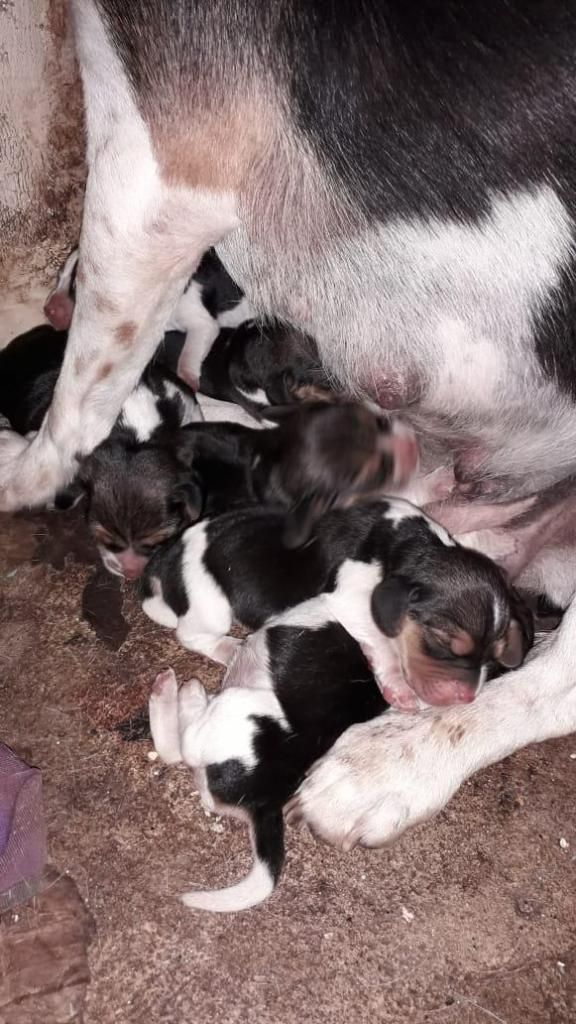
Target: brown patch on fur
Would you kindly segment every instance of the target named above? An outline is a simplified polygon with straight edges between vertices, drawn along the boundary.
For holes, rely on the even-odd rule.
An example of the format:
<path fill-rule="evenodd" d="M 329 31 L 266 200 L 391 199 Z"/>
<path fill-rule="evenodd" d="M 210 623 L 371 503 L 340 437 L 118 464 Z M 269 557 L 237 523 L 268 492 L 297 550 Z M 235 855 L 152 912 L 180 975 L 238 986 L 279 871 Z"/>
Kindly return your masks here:
<path fill-rule="evenodd" d="M 339 397 L 337 393 L 327 388 L 322 388 L 315 385 L 303 385 L 292 389 L 292 395 L 297 401 L 306 402 L 324 402 L 333 403 L 338 401 Z"/>
<path fill-rule="evenodd" d="M 95 377 L 96 382 L 100 382 L 108 377 L 112 371 L 114 364 L 109 361 L 97 368 L 96 379 Z"/>
<path fill-rule="evenodd" d="M 454 747 L 458 745 L 466 733 L 466 729 L 464 725 L 460 724 L 450 726 L 447 730 L 447 735 L 451 745 Z"/>
<path fill-rule="evenodd" d="M 97 292 L 94 296 L 93 302 L 96 310 L 101 313 L 114 313 L 116 309 L 115 305 L 103 295 Z"/>
<path fill-rule="evenodd" d="M 181 123 L 154 123 L 150 125 L 153 143 L 161 174 L 167 184 L 197 188 L 239 190 L 247 179 L 250 169 L 263 155 L 270 145 L 273 125 L 277 121 L 269 102 L 246 96 L 223 99 L 221 105 L 214 103 L 212 109 L 190 111 Z"/>
<path fill-rule="evenodd" d="M 444 630 L 435 629 L 431 630 L 435 637 L 448 646 L 456 657 L 463 657 L 472 654 L 475 646 L 473 638 L 468 631 L 457 626 L 453 631 L 449 632 Z"/>
<path fill-rule="evenodd" d="M 85 354 L 82 352 L 75 357 L 73 367 L 75 376 L 82 376 L 86 370 L 88 361 L 87 360 Z"/>
<path fill-rule="evenodd" d="M 154 547 L 162 543 L 171 538 L 174 534 L 174 529 L 165 529 L 143 537 L 138 537 L 138 543 L 146 547 Z"/>
<path fill-rule="evenodd" d="M 114 332 L 115 337 L 119 344 L 126 348 L 130 347 L 135 337 L 137 330 L 137 324 L 133 321 L 125 321 L 116 328 Z"/>

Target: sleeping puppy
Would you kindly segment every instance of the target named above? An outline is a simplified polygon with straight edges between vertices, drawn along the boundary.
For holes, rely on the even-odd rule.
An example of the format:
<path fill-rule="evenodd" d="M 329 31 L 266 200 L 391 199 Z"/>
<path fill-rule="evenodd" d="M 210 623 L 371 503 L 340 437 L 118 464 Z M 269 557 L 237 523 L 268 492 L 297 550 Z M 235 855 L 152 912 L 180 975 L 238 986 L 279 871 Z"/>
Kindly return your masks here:
<path fill-rule="evenodd" d="M 172 314 L 166 328 L 168 332 L 182 332 L 176 368 L 178 375 L 196 390 L 202 362 L 222 328 L 233 328 L 255 315 L 254 311 L 217 256 L 214 249 L 209 249 L 205 254 Z M 58 274 L 56 285 L 50 293 L 44 306 L 44 314 L 51 325 L 58 330 L 69 330 L 75 305 L 76 275 L 79 249 L 75 248 L 69 255 Z"/>
<path fill-rule="evenodd" d="M 51 403 L 54 389 L 63 362 L 68 336 L 67 331 L 57 331 L 48 325 L 40 325 L 14 338 L 0 353 L 0 414 L 7 418 L 12 428 L 22 434 L 38 430 Z M 163 423 L 178 426 L 203 418 L 195 395 L 165 367 L 153 362 L 147 367 L 135 391 L 128 397 L 116 425 L 126 425 L 129 421 L 138 439 L 147 441 L 154 429 Z"/>
<path fill-rule="evenodd" d="M 323 369 L 316 344 L 312 338 L 290 326 L 251 320 L 234 329 L 222 329 L 202 362 L 199 387 L 203 393 L 237 403 L 255 415 L 269 406 L 281 406 L 294 402 L 315 400 L 333 400 L 338 390 L 332 383 Z"/>
<path fill-rule="evenodd" d="M 154 549 L 174 538 L 203 516 L 218 516 L 228 510 L 256 504 L 258 500 L 242 447 L 245 437 L 259 437 L 261 424 L 251 429 L 240 424 L 206 420 L 198 421 L 198 416 L 227 415 L 227 403 L 212 403 L 200 409 L 194 402 L 183 415 L 178 403 L 180 388 L 155 364 L 128 400 L 110 436 L 83 462 L 74 487 L 86 494 L 88 523 L 105 566 L 111 572 L 130 580 L 139 579 Z M 196 420 L 182 429 L 180 424 L 191 414 Z"/>
<path fill-rule="evenodd" d="M 205 809 L 238 817 L 250 824 L 254 861 L 246 879 L 223 890 L 190 892 L 182 898 L 189 907 L 221 912 L 241 911 L 266 899 L 278 882 L 284 859 L 282 810 L 312 766 L 348 727 L 381 714 L 391 704 L 387 693 L 396 673 L 405 672 L 413 691 L 430 702 L 445 703 L 447 679 L 457 681 L 456 699 L 470 701 L 491 662 L 519 665 L 532 641 L 530 617 L 507 588 L 499 571 L 489 562 L 442 538 L 433 523 L 418 515 L 401 517 L 401 508 L 392 506 L 385 514 L 386 530 L 380 530 L 379 560 L 388 567 L 384 575 L 372 561 L 343 563 L 333 589 L 274 618 L 239 647 L 229 666 L 219 694 L 210 698 L 195 679 L 179 688 L 172 670 L 158 676 L 150 701 L 150 722 L 156 751 L 168 764 L 183 760 L 194 772 Z M 374 657 L 350 635 L 350 625 L 363 623 L 364 640 L 373 628 L 365 623 L 370 604 L 388 647 L 388 675 L 384 682 L 376 676 Z"/>
<path fill-rule="evenodd" d="M 240 502 L 239 481 L 233 474 L 234 465 L 218 458 L 222 447 L 215 435 L 212 453 L 206 450 L 210 443 L 206 440 L 200 468 L 207 472 L 210 467 L 211 502 L 205 503 L 206 486 L 198 479 L 187 442 L 185 462 L 180 456 L 178 442 L 181 427 L 193 421 L 218 435 L 218 423 L 231 417 L 255 428 L 247 433 L 257 436 L 263 424 L 248 416 L 243 410 L 201 395 L 195 396 L 186 385 L 156 361 L 147 368 L 140 382 L 125 403 L 112 432 L 81 465 L 74 481 L 55 498 L 56 508 L 67 509 L 86 496 L 88 522 L 106 569 L 131 581 L 139 577 L 152 550 L 197 520 L 205 506 L 208 515 L 236 506 L 231 494 Z M 44 324 L 14 339 L 0 354 L 0 412 L 15 430 L 23 434 L 38 430 L 51 401 L 67 342 L 67 333 Z M 215 463 L 232 474 L 219 484 Z"/>
<path fill-rule="evenodd" d="M 283 512 L 272 509 L 248 509 L 199 523 L 152 557 L 143 580 L 143 611 L 156 622 L 174 630 L 183 646 L 228 665 L 239 643 L 228 635 L 234 621 L 253 631 L 293 607 L 321 594 L 334 616 L 360 644 L 389 703 L 411 709 L 419 700 L 438 705 L 472 701 L 492 662 L 509 667 L 519 665 L 532 638 L 529 616 L 497 567 L 483 555 L 458 545 L 445 531 L 409 502 L 393 499 L 325 514 L 309 547 L 289 550 L 281 543 Z M 425 641 L 418 632 L 410 636 L 411 623 L 417 616 L 427 629 Z M 438 666 L 442 661 L 447 666 L 443 677 Z M 430 671 L 429 658 L 434 657 L 434 672 Z"/>

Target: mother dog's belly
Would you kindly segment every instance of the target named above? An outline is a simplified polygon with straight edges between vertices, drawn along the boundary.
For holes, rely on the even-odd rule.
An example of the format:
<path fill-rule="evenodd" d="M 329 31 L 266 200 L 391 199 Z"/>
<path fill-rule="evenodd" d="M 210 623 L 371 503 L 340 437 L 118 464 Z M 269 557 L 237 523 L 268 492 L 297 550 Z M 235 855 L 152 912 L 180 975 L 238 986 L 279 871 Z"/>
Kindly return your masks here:
<path fill-rule="evenodd" d="M 478 461 L 481 474 L 523 480 L 520 491 L 545 486 L 576 467 L 576 416 L 573 403 L 544 372 L 537 357 L 535 325 L 571 260 L 572 224 L 567 209 L 552 188 L 545 186 L 494 198 L 490 214 L 474 223 L 433 220 L 395 221 L 330 241 L 319 252 L 307 250 L 300 226 L 285 230 L 282 247 L 266 241 L 265 224 L 240 228 L 217 251 L 259 311 L 284 318 L 316 337 L 325 363 L 351 393 L 370 393 L 384 406 L 412 414 L 425 440 L 427 431 L 453 451 L 478 447 L 489 456 Z"/>

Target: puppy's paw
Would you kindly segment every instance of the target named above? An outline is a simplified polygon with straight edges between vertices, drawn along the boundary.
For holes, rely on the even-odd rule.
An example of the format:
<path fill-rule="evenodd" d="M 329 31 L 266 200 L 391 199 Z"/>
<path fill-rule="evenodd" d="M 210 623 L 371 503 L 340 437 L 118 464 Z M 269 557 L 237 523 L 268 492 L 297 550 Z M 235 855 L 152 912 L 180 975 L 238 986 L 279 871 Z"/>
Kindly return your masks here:
<path fill-rule="evenodd" d="M 153 686 L 151 699 L 166 702 L 170 702 L 177 701 L 178 689 L 177 679 L 173 669 L 170 668 L 157 675 Z"/>
<path fill-rule="evenodd" d="M 458 746 L 449 739 L 457 735 L 460 709 L 442 714 L 424 712 L 416 716 L 390 712 L 371 722 L 352 727 L 337 742 L 329 753 L 316 764 L 287 808 L 288 822 L 304 820 L 317 836 L 347 851 L 359 843 L 370 848 L 392 842 L 408 828 L 434 815 L 445 805 L 467 775 Z"/>
<path fill-rule="evenodd" d="M 178 708 L 178 684 L 175 674 L 171 668 L 157 675 L 149 701 L 149 715 L 151 732 L 154 746 L 161 759 L 167 764 L 175 764 L 181 761 Z"/>
<path fill-rule="evenodd" d="M 207 702 L 207 694 L 205 689 L 201 682 L 197 679 L 190 679 L 183 683 L 179 691 L 179 699 L 180 709 L 184 706 L 205 706 Z"/>

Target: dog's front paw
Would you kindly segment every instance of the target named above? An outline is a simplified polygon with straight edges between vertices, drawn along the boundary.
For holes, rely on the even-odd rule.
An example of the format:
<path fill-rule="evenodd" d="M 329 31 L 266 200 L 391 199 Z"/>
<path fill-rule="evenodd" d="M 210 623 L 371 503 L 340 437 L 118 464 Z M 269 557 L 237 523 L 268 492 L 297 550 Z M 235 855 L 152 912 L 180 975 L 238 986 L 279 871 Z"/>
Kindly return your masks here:
<path fill-rule="evenodd" d="M 392 841 L 408 828 L 436 814 L 449 800 L 467 774 L 457 745 L 450 741 L 459 725 L 450 713 L 440 715 L 434 712 L 411 715 L 388 712 L 376 720 L 352 727 L 339 739 L 327 755 L 315 764 L 298 792 L 287 807 L 288 821 L 304 820 L 315 834 L 331 844 L 348 851 L 358 844 L 376 848 Z"/>
<path fill-rule="evenodd" d="M 31 440 L 9 430 L 0 430 L 0 511 L 13 511 L 26 506 L 36 506 L 44 504 L 52 498 L 59 485 L 66 482 L 66 476 L 57 451 L 51 442 L 37 435 Z"/>

